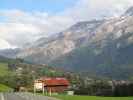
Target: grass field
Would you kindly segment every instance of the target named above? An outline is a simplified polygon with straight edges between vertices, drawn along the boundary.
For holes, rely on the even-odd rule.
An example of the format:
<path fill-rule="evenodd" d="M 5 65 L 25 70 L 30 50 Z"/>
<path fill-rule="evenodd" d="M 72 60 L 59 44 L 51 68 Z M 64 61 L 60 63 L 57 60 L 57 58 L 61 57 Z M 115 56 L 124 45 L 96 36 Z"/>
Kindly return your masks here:
<path fill-rule="evenodd" d="M 10 74 L 11 73 L 8 69 L 8 67 L 6 63 L 0 63 L 0 76 L 4 76 Z"/>
<path fill-rule="evenodd" d="M 11 73 L 8 69 L 8 67 L 6 63 L 0 63 L 0 77 L 11 74 Z M 0 92 L 5 92 L 13 90 L 9 87 L 5 85 L 1 84 L 0 85 Z"/>
<path fill-rule="evenodd" d="M 11 88 L 2 84 L 0 84 L 0 92 L 7 92 L 13 90 Z"/>
<path fill-rule="evenodd" d="M 89 96 L 70 96 L 60 95 L 56 95 L 58 96 L 53 96 L 60 99 L 61 100 L 133 100 L 133 97 L 103 97 Z"/>

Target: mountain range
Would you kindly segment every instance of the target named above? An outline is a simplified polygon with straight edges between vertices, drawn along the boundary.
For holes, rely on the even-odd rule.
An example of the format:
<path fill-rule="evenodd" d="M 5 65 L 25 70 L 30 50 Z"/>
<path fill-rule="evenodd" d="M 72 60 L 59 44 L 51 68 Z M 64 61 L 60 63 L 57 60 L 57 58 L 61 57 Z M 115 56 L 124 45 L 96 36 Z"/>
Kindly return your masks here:
<path fill-rule="evenodd" d="M 86 75 L 104 77 L 119 79 L 125 79 L 129 78 L 131 79 L 133 75 L 132 70 L 133 72 L 133 53 L 132 55 L 133 47 L 133 7 L 130 7 L 124 14 L 118 17 L 111 18 L 100 20 L 95 20 L 79 22 L 75 24 L 69 28 L 61 32 L 49 37 L 45 38 L 43 37 L 33 43 L 30 44 L 24 48 L 11 50 L 10 49 L 6 50 L 2 50 L 0 51 L 0 55 L 11 58 L 22 58 L 27 61 L 30 62 L 38 64 L 46 64 L 57 67 L 62 67 L 65 69 L 74 71 L 82 73 Z"/>

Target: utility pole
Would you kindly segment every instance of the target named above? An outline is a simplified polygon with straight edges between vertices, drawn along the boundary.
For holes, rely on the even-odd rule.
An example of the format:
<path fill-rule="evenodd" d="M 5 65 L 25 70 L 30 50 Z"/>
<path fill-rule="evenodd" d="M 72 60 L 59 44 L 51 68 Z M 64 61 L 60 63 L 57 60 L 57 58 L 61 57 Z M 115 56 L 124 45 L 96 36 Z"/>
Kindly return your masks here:
<path fill-rule="evenodd" d="M 49 94 L 51 97 L 52 93 L 51 88 L 50 89 Z"/>
<path fill-rule="evenodd" d="M 42 89 L 43 95 L 45 92 L 44 83 L 42 83 L 42 87 L 43 85 Z"/>
<path fill-rule="evenodd" d="M 36 89 L 35 82 L 36 84 L 35 77 L 35 73 L 36 72 L 32 71 L 32 76 L 33 80 L 34 84 L 33 82 L 34 86 L 34 93 L 36 93 Z"/>
<path fill-rule="evenodd" d="M 34 84 L 34 95 L 36 92 L 35 81 Z"/>

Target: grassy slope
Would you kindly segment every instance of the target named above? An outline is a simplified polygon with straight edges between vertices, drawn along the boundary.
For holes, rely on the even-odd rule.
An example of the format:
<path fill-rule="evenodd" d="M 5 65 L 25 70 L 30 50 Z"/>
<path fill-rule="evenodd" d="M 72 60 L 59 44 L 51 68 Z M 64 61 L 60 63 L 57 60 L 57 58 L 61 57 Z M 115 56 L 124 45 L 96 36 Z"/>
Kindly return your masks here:
<path fill-rule="evenodd" d="M 0 76 L 4 76 L 10 74 L 12 72 L 8 71 L 8 67 L 6 63 L 0 63 Z"/>
<path fill-rule="evenodd" d="M 0 92 L 5 92 L 13 90 L 9 87 L 2 84 L 0 84 Z"/>
<path fill-rule="evenodd" d="M 11 73 L 8 69 L 7 63 L 0 63 L 0 77 L 4 77 L 3 76 L 11 74 Z M 5 92 L 13 90 L 9 87 L 3 84 L 0 84 L 0 92 Z"/>
<path fill-rule="evenodd" d="M 88 96 L 70 96 L 58 95 L 60 96 L 55 96 L 55 97 L 60 99 L 63 100 L 133 100 L 133 97 L 102 97 Z"/>

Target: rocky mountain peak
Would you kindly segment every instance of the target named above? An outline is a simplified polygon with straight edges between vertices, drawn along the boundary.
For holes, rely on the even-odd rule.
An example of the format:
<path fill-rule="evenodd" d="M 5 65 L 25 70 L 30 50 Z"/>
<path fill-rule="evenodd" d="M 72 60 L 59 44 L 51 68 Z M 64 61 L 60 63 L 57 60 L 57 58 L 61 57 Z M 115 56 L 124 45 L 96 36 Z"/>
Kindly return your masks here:
<path fill-rule="evenodd" d="M 126 11 L 124 15 L 129 16 L 133 16 L 133 6 L 128 9 Z"/>

